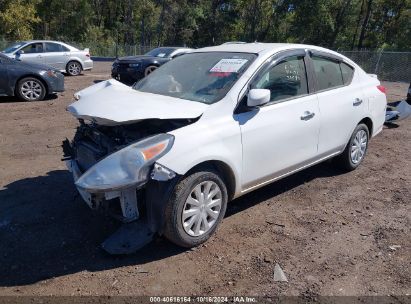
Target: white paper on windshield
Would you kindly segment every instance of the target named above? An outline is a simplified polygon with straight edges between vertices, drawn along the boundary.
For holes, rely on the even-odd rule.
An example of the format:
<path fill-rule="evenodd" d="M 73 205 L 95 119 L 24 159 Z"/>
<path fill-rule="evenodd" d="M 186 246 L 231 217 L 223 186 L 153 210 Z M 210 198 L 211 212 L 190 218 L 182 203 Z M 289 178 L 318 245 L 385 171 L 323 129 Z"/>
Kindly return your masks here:
<path fill-rule="evenodd" d="M 237 73 L 244 65 L 248 60 L 246 59 L 221 59 L 215 66 L 210 69 L 210 72 L 225 73 Z"/>
<path fill-rule="evenodd" d="M 165 57 L 166 54 L 164 53 L 160 53 L 156 56 L 159 57 Z"/>

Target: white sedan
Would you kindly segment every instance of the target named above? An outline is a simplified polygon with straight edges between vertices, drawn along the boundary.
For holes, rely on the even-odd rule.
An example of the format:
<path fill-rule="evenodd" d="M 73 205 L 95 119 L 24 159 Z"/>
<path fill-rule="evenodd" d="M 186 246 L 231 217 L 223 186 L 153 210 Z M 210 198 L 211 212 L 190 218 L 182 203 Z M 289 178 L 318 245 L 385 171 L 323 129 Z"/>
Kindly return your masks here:
<path fill-rule="evenodd" d="M 83 70 L 91 70 L 93 67 L 93 62 L 91 59 L 89 49 L 80 50 L 72 46 L 62 42 L 55 41 L 34 40 L 30 41 L 17 42 L 11 45 L 4 50 L 2 52 L 9 57 L 33 63 L 46 64 L 64 73 L 64 72 L 71 76 L 75 76 L 80 75 Z"/>
<path fill-rule="evenodd" d="M 367 74 L 351 60 L 335 52 L 315 46 L 292 44 L 227 44 L 195 50 L 164 65 L 130 88 L 114 80 L 99 83 L 75 94 L 76 101 L 67 108 L 80 122 L 75 138 L 64 143 L 65 157 L 75 179 L 75 183 L 82 196 L 91 208 L 110 208 L 118 204 L 119 216 L 124 222 L 139 221 L 148 233 L 135 235 L 135 239 L 156 234 L 164 235 L 173 242 L 184 247 L 192 247 L 204 242 L 213 234 L 224 216 L 228 202 L 251 191 L 332 157 L 345 170 L 354 170 L 362 163 L 367 151 L 369 140 L 382 130 L 385 118 L 386 102 L 385 90 L 375 76 Z M 136 248 L 145 244 L 145 239 Z"/>

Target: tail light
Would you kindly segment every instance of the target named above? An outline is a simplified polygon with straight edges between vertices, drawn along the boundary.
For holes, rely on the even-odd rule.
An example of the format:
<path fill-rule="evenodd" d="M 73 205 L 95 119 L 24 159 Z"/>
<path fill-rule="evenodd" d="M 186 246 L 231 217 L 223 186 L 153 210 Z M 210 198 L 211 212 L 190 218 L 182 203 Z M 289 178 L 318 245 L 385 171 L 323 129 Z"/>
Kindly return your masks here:
<path fill-rule="evenodd" d="M 387 91 L 385 87 L 381 85 L 378 85 L 377 88 L 378 90 L 385 94 L 387 93 Z"/>
<path fill-rule="evenodd" d="M 90 58 L 90 53 L 88 53 L 87 52 L 86 57 Z"/>

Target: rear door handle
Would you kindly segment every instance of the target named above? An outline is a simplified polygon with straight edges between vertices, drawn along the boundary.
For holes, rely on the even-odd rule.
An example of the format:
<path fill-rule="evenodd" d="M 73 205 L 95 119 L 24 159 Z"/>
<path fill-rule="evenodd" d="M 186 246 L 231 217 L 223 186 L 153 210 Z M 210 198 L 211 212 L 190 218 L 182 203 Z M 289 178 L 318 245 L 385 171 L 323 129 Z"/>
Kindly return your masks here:
<path fill-rule="evenodd" d="M 302 117 L 301 115 L 301 120 L 307 121 L 308 120 L 312 119 L 315 115 L 315 113 L 307 111 L 305 111 L 303 115 Z"/>
<path fill-rule="evenodd" d="M 363 100 L 359 98 L 355 98 L 353 102 L 353 106 L 360 106 L 358 105 L 362 104 Z"/>

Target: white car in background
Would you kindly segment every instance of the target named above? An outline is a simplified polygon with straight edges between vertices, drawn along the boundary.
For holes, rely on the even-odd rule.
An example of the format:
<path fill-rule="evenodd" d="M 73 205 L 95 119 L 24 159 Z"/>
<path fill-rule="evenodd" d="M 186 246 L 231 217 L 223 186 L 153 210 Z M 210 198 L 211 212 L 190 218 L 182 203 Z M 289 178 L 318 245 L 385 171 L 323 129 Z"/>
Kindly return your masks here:
<path fill-rule="evenodd" d="M 142 233 L 131 237 L 146 239 L 156 233 L 165 235 L 172 242 L 185 247 L 195 246 L 207 240 L 223 219 L 228 202 L 251 191 L 327 159 L 335 158 L 344 170 L 354 170 L 361 164 L 366 154 L 370 138 L 381 132 L 385 120 L 386 100 L 385 90 L 376 77 L 367 74 L 351 60 L 335 52 L 315 46 L 292 44 L 234 43 L 194 50 L 163 65 L 131 88 L 113 79 L 99 83 L 75 94 L 76 101 L 67 108 L 80 122 L 75 138 L 64 143 L 66 159 L 80 193 L 90 207 L 96 209 L 118 205 L 123 222 L 140 221 Z M 112 248 L 110 242 L 105 248 L 112 253 L 124 253 L 125 246 Z"/>
<path fill-rule="evenodd" d="M 62 42 L 38 40 L 28 41 L 18 42 L 13 44 L 2 51 L 6 55 L 12 58 L 15 58 L 24 61 L 49 65 L 61 72 L 65 72 L 72 76 L 77 76 L 84 70 L 91 70 L 93 67 L 93 62 L 90 57 L 89 49 L 80 50 L 72 46 Z"/>

